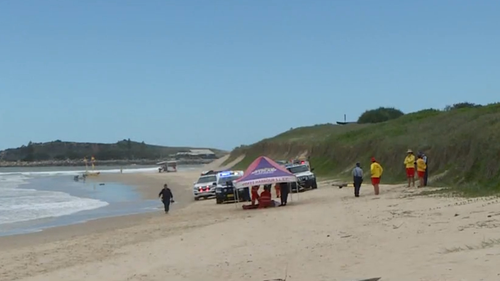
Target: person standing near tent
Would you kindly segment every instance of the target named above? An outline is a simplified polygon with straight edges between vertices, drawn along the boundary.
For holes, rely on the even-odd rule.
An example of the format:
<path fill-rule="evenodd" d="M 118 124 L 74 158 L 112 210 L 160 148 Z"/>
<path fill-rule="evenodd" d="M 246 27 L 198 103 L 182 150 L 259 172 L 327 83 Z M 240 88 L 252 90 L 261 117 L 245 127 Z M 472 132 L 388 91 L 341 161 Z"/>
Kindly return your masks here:
<path fill-rule="evenodd" d="M 411 183 L 414 188 L 415 184 L 415 168 L 416 160 L 412 150 L 408 148 L 407 155 L 404 160 L 404 164 L 406 169 L 406 174 L 408 182 L 407 188 L 408 186 L 409 188 Z"/>
<path fill-rule="evenodd" d="M 256 202 L 259 198 L 258 189 L 259 191 L 260 186 L 252 186 L 251 189 L 251 201 L 252 205 L 255 205 Z"/>
<path fill-rule="evenodd" d="M 167 184 L 166 185 L 165 183 L 163 188 L 158 195 L 164 205 L 164 208 L 166 215 L 169 211 L 169 206 L 171 205 L 169 204 L 174 202 L 173 195 Z"/>
<path fill-rule="evenodd" d="M 425 172 L 427 167 L 426 166 L 425 160 L 424 160 L 422 155 L 420 154 L 418 155 L 417 166 L 417 170 L 419 181 L 419 187 L 423 187 L 424 186 L 424 182 Z"/>
<path fill-rule="evenodd" d="M 289 184 L 285 182 L 284 183 L 280 183 L 280 196 L 281 204 L 278 206 L 286 206 L 289 192 Z"/>
<path fill-rule="evenodd" d="M 275 185 L 276 198 L 280 198 L 280 184 L 278 183 L 276 184 Z"/>
<path fill-rule="evenodd" d="M 354 190 L 355 197 L 359 197 L 359 194 L 360 190 L 363 180 L 363 171 L 360 166 L 360 163 L 358 162 L 352 172 L 353 176 L 353 180 Z"/>
<path fill-rule="evenodd" d="M 370 168 L 371 174 L 371 179 L 374 190 L 375 195 L 379 195 L 379 189 L 380 179 L 383 173 L 383 169 L 381 165 L 378 163 L 374 157 L 372 157 L 371 160 L 372 163 Z"/>

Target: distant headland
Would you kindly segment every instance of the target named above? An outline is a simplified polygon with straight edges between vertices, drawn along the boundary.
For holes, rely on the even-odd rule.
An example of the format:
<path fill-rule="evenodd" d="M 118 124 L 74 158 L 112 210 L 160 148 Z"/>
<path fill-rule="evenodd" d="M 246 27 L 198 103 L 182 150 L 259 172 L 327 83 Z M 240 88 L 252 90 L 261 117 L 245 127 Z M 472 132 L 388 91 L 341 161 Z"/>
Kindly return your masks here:
<path fill-rule="evenodd" d="M 114 143 L 92 143 L 70 142 L 58 140 L 50 142 L 40 143 L 30 142 L 26 145 L 16 148 L 7 149 L 0 152 L 0 167 L 31 167 L 54 166 L 80 166 L 85 165 L 84 158 L 89 159 L 94 156 L 97 166 L 124 165 L 136 164 L 139 165 L 153 165 L 160 161 L 169 160 L 175 160 L 180 164 L 203 164 L 208 163 L 229 153 L 222 150 L 210 148 L 174 147 L 152 145 L 141 142 L 137 142 L 129 139 L 125 139 Z"/>

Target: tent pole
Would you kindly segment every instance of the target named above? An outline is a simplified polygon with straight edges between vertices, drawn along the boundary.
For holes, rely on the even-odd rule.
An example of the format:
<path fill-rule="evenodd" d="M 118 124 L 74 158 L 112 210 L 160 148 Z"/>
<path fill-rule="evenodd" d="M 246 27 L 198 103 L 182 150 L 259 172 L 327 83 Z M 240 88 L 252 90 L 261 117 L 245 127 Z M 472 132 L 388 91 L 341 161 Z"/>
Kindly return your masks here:
<path fill-rule="evenodd" d="M 298 203 L 299 199 L 299 184 L 300 183 L 296 182 L 296 187 L 297 185 L 296 192 L 297 198 L 296 198 Z M 293 194 L 293 189 L 291 193 Z"/>
<path fill-rule="evenodd" d="M 237 197 L 239 193 L 238 191 L 237 193 L 237 189 L 236 186 L 233 186 L 233 196 L 235 197 L 233 197 L 235 201 L 234 204 L 236 209 L 238 208 L 239 202 L 239 198 Z"/>
<path fill-rule="evenodd" d="M 297 199 L 296 197 L 297 200 L 295 201 L 298 201 L 299 193 L 299 188 L 297 188 L 296 191 Z M 296 186 L 299 187 L 299 185 Z M 298 183 L 297 182 L 297 184 L 298 184 Z"/>
<path fill-rule="evenodd" d="M 290 195 L 291 202 L 293 203 L 293 190 L 291 188 L 291 184 L 289 181 L 287 184 L 287 188 L 289 189 L 288 192 Z"/>
<path fill-rule="evenodd" d="M 296 193 L 296 201 L 298 201 L 299 193 L 299 188 L 297 188 Z"/>

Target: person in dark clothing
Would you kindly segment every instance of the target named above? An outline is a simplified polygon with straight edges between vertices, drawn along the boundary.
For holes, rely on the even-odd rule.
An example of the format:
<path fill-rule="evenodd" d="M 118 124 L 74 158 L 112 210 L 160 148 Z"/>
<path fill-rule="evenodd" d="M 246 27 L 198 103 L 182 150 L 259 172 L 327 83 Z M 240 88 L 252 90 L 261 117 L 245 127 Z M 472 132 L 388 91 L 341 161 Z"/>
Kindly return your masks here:
<path fill-rule="evenodd" d="M 289 184 L 287 183 L 280 183 L 280 195 L 281 205 L 278 206 L 286 206 L 289 192 Z"/>
<path fill-rule="evenodd" d="M 424 186 L 427 186 L 428 178 L 428 158 L 425 154 L 421 152 L 422 158 L 424 161 L 426 165 L 426 167 L 424 177 Z"/>
<path fill-rule="evenodd" d="M 363 171 L 360 166 L 360 163 L 356 163 L 356 167 L 353 169 L 352 173 L 353 177 L 353 181 L 354 191 L 355 197 L 359 197 L 360 190 L 363 180 Z"/>
<path fill-rule="evenodd" d="M 169 212 L 170 203 L 172 203 L 174 202 L 173 195 L 167 184 L 164 184 L 164 188 L 160 191 L 159 196 L 160 199 L 161 197 L 162 202 L 164 205 L 165 214 Z"/>

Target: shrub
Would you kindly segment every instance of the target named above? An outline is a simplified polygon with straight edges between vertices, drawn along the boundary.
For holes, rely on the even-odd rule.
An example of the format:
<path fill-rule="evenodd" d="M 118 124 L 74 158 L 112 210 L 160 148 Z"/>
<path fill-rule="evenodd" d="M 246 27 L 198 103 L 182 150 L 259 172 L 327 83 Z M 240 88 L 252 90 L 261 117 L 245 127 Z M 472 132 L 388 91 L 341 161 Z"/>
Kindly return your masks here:
<path fill-rule="evenodd" d="M 374 123 L 379 123 L 387 121 L 398 118 L 404 115 L 404 113 L 398 109 L 392 108 L 378 107 L 380 108 L 365 111 L 359 118 L 357 122 L 357 123 L 361 124 Z"/>
<path fill-rule="evenodd" d="M 482 106 L 482 105 L 466 102 L 460 102 L 462 103 L 457 103 L 450 106 L 451 105 L 446 106 L 444 109 L 444 111 L 448 111 L 453 110 L 465 108 L 477 108 Z"/>

